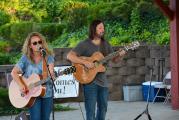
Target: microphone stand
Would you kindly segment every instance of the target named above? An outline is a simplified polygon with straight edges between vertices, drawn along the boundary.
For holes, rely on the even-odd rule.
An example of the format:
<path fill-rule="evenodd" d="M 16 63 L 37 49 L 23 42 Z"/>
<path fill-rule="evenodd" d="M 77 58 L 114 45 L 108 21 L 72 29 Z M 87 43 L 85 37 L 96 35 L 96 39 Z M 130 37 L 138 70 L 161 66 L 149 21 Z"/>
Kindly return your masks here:
<path fill-rule="evenodd" d="M 54 94 L 53 87 L 56 93 L 57 91 L 56 87 L 54 83 L 54 79 L 53 79 L 49 69 L 49 65 L 47 63 L 46 58 L 45 60 L 46 52 L 44 51 L 45 50 L 41 51 L 42 56 L 45 62 L 45 64 L 47 68 L 48 72 L 50 76 L 50 78 L 52 82 L 52 99 L 53 103 L 51 104 L 53 104 L 52 115 L 52 120 L 54 120 L 54 100 L 53 97 L 54 99 Z"/>
<path fill-rule="evenodd" d="M 148 67 L 150 70 L 150 83 L 148 91 L 147 102 L 146 109 L 133 120 L 137 120 L 144 114 L 146 114 L 148 118 L 148 120 L 152 120 L 151 116 L 150 116 L 148 108 L 149 104 L 149 99 L 151 91 L 151 84 L 153 73 L 153 68 L 148 66 Z"/>

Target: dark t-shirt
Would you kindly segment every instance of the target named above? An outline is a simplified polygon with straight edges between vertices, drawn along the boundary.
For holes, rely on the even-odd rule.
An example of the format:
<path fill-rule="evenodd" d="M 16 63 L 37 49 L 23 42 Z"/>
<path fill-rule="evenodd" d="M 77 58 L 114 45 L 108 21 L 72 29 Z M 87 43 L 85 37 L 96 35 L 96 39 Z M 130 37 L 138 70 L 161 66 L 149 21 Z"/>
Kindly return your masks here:
<path fill-rule="evenodd" d="M 95 52 L 99 51 L 103 53 L 102 50 L 103 48 L 103 52 L 105 48 L 105 53 L 108 54 L 112 52 L 113 52 L 113 50 L 111 46 L 107 41 L 103 41 L 102 45 L 99 46 L 92 43 L 93 42 L 89 39 L 85 39 L 87 40 L 82 41 L 74 48 L 71 50 L 73 51 L 79 55 L 80 56 L 84 56 L 89 57 Z M 107 82 L 107 78 L 104 72 L 100 73 L 97 73 L 96 77 L 95 77 L 93 82 L 99 85 L 99 86 L 106 87 L 107 87 L 108 83 Z"/>

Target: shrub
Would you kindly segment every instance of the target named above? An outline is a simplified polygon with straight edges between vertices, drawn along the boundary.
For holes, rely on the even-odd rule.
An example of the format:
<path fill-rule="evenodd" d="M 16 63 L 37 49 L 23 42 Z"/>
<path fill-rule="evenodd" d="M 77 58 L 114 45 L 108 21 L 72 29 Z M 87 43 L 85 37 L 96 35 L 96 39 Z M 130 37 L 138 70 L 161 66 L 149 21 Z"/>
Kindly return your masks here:
<path fill-rule="evenodd" d="M 38 31 L 44 35 L 47 39 L 50 43 L 51 42 L 59 36 L 61 35 L 65 26 L 66 25 L 55 23 L 48 23 L 42 24 L 44 23 L 39 23 L 36 25 L 40 27 L 39 31 L 37 28 L 37 32 Z"/>
<path fill-rule="evenodd" d="M 3 52 L 8 52 L 8 47 L 9 49 L 10 45 L 7 41 L 4 41 L 0 40 L 0 51 Z"/>
<path fill-rule="evenodd" d="M 87 2 L 85 3 L 86 2 L 72 1 L 65 1 L 61 7 L 60 9 L 61 13 L 62 22 L 66 23 L 68 25 L 66 26 L 69 31 L 72 31 L 83 26 L 83 25 L 87 25 L 87 15 L 89 14 L 88 10 L 89 6 Z"/>
<path fill-rule="evenodd" d="M 42 33 L 50 42 L 55 39 L 60 35 L 61 35 L 64 28 L 64 26 L 63 24 L 49 23 L 38 23 L 27 22 L 23 22 L 19 23 L 13 23 L 4 25 L 1 27 L 0 28 L 0 36 L 4 37 L 2 38 L 9 41 L 8 42 L 15 48 L 21 48 L 23 43 L 25 39 L 30 32 L 35 31 Z"/>
<path fill-rule="evenodd" d="M 11 38 L 9 39 L 14 40 L 15 43 L 20 46 L 24 43 L 25 38 L 27 37 L 28 33 L 32 32 L 32 28 L 33 24 L 29 22 L 24 22 L 20 23 L 12 24 L 11 28 L 11 32 L 10 36 Z"/>
<path fill-rule="evenodd" d="M 4 38 L 2 39 L 10 40 L 11 28 L 11 24 L 9 23 L 7 24 L 6 24 L 0 27 L 0 36 Z"/>
<path fill-rule="evenodd" d="M 55 40 L 52 42 L 52 46 L 55 47 L 75 47 L 78 43 L 79 42 L 82 40 L 86 39 L 87 37 L 87 29 L 86 27 L 82 27 L 84 28 L 79 28 L 81 29 L 77 30 L 74 32 L 67 33 L 67 32 L 64 33 Z"/>
<path fill-rule="evenodd" d="M 155 36 L 156 42 L 160 45 L 165 45 L 169 44 L 170 35 L 169 32 L 165 32 L 167 31 L 159 33 Z"/>
<path fill-rule="evenodd" d="M 6 53 L 1 53 L 0 51 L 0 63 L 1 65 L 5 64 L 9 64 L 10 62 L 10 56 L 11 58 L 10 54 Z"/>
<path fill-rule="evenodd" d="M 8 89 L 4 88 L 1 88 L 0 86 L 0 99 L 1 97 L 0 102 L 0 106 L 2 107 L 11 106 L 11 105 L 8 95 Z"/>
<path fill-rule="evenodd" d="M 0 26 L 10 22 L 10 18 L 11 19 L 10 15 L 9 15 L 5 12 L 0 10 Z"/>

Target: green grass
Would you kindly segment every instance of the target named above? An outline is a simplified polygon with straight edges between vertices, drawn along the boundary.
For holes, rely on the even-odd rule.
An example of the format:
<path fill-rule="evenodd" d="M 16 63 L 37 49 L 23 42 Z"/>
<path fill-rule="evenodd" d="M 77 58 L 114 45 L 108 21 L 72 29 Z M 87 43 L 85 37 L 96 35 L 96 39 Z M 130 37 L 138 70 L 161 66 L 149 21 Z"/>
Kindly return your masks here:
<path fill-rule="evenodd" d="M 55 111 L 65 111 L 78 110 L 75 108 L 73 108 L 69 106 L 64 106 L 60 104 L 56 104 L 54 105 L 55 107 Z"/>
<path fill-rule="evenodd" d="M 0 116 L 3 116 L 14 115 L 18 114 L 22 111 L 28 111 L 28 109 L 26 108 L 22 109 L 18 109 L 12 106 L 7 106 L 5 107 L 0 107 Z M 54 106 L 56 107 L 54 108 L 56 112 L 57 111 L 65 111 L 78 110 L 75 108 L 73 108 L 69 106 L 64 106 L 60 104 L 55 104 Z"/>
<path fill-rule="evenodd" d="M 27 111 L 27 109 L 19 109 L 15 108 L 12 106 L 8 106 L 6 107 L 0 107 L 0 116 L 14 115 L 20 113 L 22 111 Z"/>

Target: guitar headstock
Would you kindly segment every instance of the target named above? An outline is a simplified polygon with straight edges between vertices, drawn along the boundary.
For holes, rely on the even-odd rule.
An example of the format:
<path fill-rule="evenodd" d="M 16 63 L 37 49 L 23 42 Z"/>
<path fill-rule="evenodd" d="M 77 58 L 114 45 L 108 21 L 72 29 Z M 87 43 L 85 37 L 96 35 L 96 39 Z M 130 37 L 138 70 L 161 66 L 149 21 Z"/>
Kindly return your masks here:
<path fill-rule="evenodd" d="M 137 41 L 135 41 L 131 43 L 124 47 L 126 51 L 131 50 L 129 49 L 134 50 L 140 46 L 140 43 Z"/>
<path fill-rule="evenodd" d="M 66 75 L 76 72 L 76 70 L 75 66 L 70 66 L 72 67 L 67 68 L 60 72 L 62 72 L 62 74 Z M 59 74 L 60 74 L 60 73 L 59 72 Z"/>

